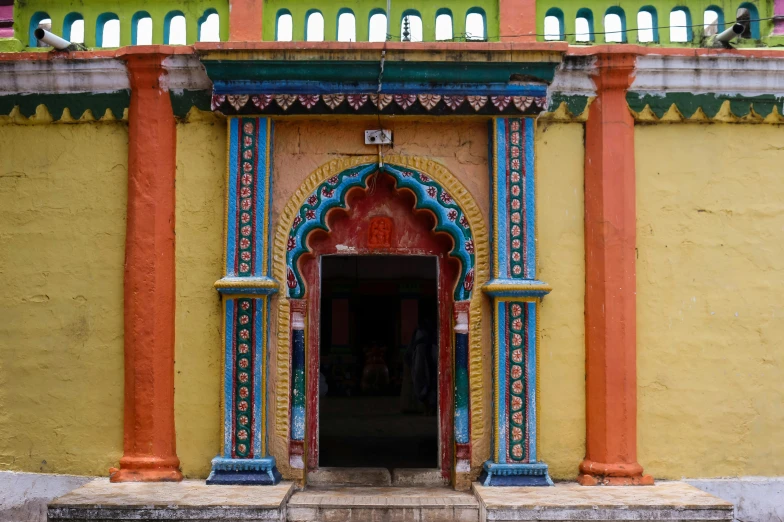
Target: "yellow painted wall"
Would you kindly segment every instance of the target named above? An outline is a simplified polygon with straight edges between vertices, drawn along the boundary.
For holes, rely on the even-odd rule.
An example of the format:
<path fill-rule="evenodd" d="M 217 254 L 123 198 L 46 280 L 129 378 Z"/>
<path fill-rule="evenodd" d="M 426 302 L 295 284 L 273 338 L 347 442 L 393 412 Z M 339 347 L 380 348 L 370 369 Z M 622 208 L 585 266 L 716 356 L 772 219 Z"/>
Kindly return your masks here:
<path fill-rule="evenodd" d="M 195 118 L 177 125 L 176 219 L 176 283 L 177 293 L 175 335 L 175 420 L 178 453 L 183 473 L 189 478 L 204 478 L 210 473 L 210 461 L 221 451 L 222 424 L 221 413 L 222 382 L 221 301 L 213 283 L 222 277 L 222 258 L 223 254 L 226 158 L 226 121 L 208 116 L 202 120 Z"/>
<path fill-rule="evenodd" d="M 553 291 L 544 298 L 540 307 L 539 386 L 539 459 L 547 463 L 554 479 L 570 480 L 576 478 L 578 466 L 585 454 L 584 288 L 585 276 L 584 253 L 584 168 L 583 124 L 555 124 L 539 123 L 536 136 L 537 230 L 538 278 L 553 285 Z"/>
<path fill-rule="evenodd" d="M 781 475 L 784 458 L 784 357 L 784 174 L 784 128 L 779 126 L 718 124 L 637 126 L 636 145 L 638 225 L 638 288 L 639 462 L 656 478 L 704 477 L 747 475 Z"/>
<path fill-rule="evenodd" d="M 120 123 L 66 125 L 0 125 L 0 470 L 106 475 L 110 466 L 116 466 L 122 453 L 123 423 L 123 276 L 127 182 L 127 125 Z"/>

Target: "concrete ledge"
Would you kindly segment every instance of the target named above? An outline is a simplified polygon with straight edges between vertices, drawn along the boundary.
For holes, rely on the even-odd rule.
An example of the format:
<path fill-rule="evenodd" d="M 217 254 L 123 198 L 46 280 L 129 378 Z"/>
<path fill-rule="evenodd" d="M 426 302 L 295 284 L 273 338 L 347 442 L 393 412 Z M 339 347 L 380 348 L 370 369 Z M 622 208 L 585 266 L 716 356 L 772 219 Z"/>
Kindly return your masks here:
<path fill-rule="evenodd" d="M 728 521 L 733 519 L 734 508 L 732 503 L 720 499 L 682 482 L 663 482 L 653 486 L 617 487 L 585 487 L 574 484 L 561 484 L 548 488 L 526 487 L 485 487 L 475 483 L 472 488 L 480 503 L 480 520 L 499 522 L 526 521 L 570 521 L 574 520 L 605 521 L 680 521 L 684 522 L 709 521 Z"/>
<path fill-rule="evenodd" d="M 205 520 L 237 520 L 256 522 L 274 520 L 283 522 L 286 518 L 286 504 L 294 489 L 293 483 L 288 482 L 273 486 L 207 486 L 204 481 L 184 481 L 180 483 L 128 483 L 112 484 L 106 479 L 97 479 L 51 502 L 48 508 L 48 518 L 49 522 L 64 521 L 82 521 L 103 522 L 117 520 L 164 520 L 170 522 Z"/>
<path fill-rule="evenodd" d="M 47 514 L 47 504 L 53 499 L 63 495 L 77 488 L 94 479 L 94 477 L 67 475 L 34 473 L 0 472 L 0 521 L 19 522 L 45 522 Z"/>

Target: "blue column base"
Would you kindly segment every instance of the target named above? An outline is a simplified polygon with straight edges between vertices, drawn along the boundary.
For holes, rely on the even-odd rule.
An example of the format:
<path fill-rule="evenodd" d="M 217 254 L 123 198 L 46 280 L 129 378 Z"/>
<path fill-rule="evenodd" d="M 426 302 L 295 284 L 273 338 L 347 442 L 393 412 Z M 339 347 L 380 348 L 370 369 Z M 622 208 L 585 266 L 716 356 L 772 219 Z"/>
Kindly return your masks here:
<path fill-rule="evenodd" d="M 479 482 L 484 486 L 553 486 L 553 482 L 549 476 L 547 465 L 542 463 L 520 464 L 502 464 L 489 461 L 484 463 L 483 470 L 479 478 Z"/>
<path fill-rule="evenodd" d="M 261 459 L 235 459 L 216 457 L 212 462 L 212 470 L 206 482 L 209 485 L 276 485 L 281 481 L 282 477 L 276 466 L 274 457 L 268 457 Z"/>

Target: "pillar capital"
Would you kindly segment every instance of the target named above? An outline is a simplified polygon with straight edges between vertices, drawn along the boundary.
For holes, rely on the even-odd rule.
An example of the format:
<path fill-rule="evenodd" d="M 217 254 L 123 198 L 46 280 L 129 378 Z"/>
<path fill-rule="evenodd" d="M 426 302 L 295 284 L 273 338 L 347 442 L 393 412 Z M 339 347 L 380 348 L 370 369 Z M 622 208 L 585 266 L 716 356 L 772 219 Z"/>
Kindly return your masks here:
<path fill-rule="evenodd" d="M 229 11 L 230 41 L 234 42 L 241 41 L 255 42 L 262 41 L 263 25 L 262 21 L 263 13 L 263 0 L 229 0 Z"/>

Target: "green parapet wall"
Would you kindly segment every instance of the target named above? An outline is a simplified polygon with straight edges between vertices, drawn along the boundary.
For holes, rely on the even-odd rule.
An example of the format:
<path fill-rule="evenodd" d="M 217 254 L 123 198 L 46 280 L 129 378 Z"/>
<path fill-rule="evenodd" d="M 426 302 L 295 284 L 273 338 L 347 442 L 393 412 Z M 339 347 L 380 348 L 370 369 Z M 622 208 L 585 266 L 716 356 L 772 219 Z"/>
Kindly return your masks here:
<path fill-rule="evenodd" d="M 292 15 L 293 30 L 292 35 L 294 41 L 305 41 L 306 19 L 311 12 L 319 11 L 324 18 L 324 40 L 329 41 L 337 41 L 337 24 L 339 15 L 345 12 L 354 13 L 356 28 L 356 41 L 369 41 L 369 22 L 371 15 L 379 12 L 386 13 L 386 0 L 347 0 L 335 2 L 327 2 L 312 0 L 264 0 L 263 39 L 267 41 L 276 41 L 276 27 L 278 16 L 284 13 Z M 400 41 L 401 25 L 404 14 L 419 14 L 422 20 L 423 41 L 436 41 L 436 16 L 443 13 L 451 14 L 452 18 L 453 37 L 457 40 L 463 39 L 466 31 L 466 17 L 469 12 L 483 12 L 485 17 L 485 36 L 492 41 L 497 41 L 499 32 L 498 1 L 464 0 L 443 0 L 439 2 L 403 2 L 396 0 L 391 3 L 390 33 L 392 40 Z"/>
<path fill-rule="evenodd" d="M 84 44 L 91 48 L 98 46 L 96 41 L 98 20 L 107 15 L 117 15 L 120 21 L 120 46 L 131 45 L 135 14 L 144 13 L 149 14 L 153 21 L 152 36 L 152 44 L 164 44 L 165 25 L 169 14 L 175 12 L 183 14 L 186 19 L 186 43 L 191 44 L 198 41 L 200 21 L 207 13 L 216 12 L 220 17 L 220 39 L 225 42 L 229 36 L 229 0 L 31 0 L 17 1 L 15 6 L 14 17 L 14 36 L 25 45 L 34 47 L 36 43 L 30 43 L 31 25 L 37 25 L 37 19 L 49 17 L 52 21 L 52 31 L 61 36 L 65 34 L 65 23 L 77 14 L 84 18 Z"/>
<path fill-rule="evenodd" d="M 717 9 L 721 12 L 720 22 L 730 23 L 734 21 L 737 8 L 749 5 L 756 9 L 758 18 L 768 18 L 773 16 L 773 0 L 736 1 L 722 0 L 671 0 L 667 1 L 655 0 L 552 0 L 546 1 L 538 0 L 537 5 L 537 40 L 544 41 L 545 27 L 545 17 L 549 14 L 557 16 L 562 19 L 561 33 L 565 33 L 565 40 L 571 43 L 584 44 L 601 44 L 606 42 L 605 34 L 594 34 L 591 42 L 577 42 L 575 36 L 578 11 L 583 16 L 590 13 L 593 23 L 592 32 L 604 33 L 604 20 L 606 13 L 622 12 L 625 18 L 626 43 L 638 43 L 638 13 L 643 9 L 653 14 L 654 26 L 658 28 L 654 33 L 655 42 L 647 43 L 642 45 L 674 47 L 698 47 L 702 44 L 704 15 L 706 8 Z M 670 13 L 676 9 L 686 10 L 692 30 L 690 42 L 671 42 Z M 762 44 L 773 45 L 781 45 L 780 38 L 768 40 L 768 36 L 772 33 L 774 23 L 770 20 L 759 21 L 755 32 L 759 33 L 759 38 L 743 40 L 735 46 L 752 47 Z"/>

